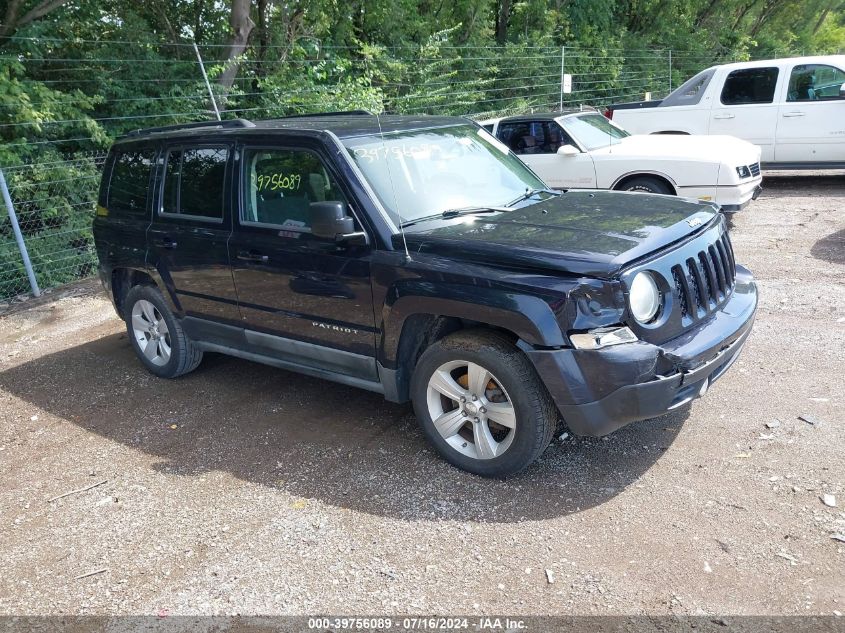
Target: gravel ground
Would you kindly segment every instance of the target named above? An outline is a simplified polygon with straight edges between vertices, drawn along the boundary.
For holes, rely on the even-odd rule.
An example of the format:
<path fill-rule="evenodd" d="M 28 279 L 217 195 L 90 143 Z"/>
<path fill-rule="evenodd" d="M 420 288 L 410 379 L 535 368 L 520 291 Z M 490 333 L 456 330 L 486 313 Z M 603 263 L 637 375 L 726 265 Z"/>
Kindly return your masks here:
<path fill-rule="evenodd" d="M 197 372 L 176 381 L 157 380 L 136 361 L 121 325 L 97 287 L 90 281 L 5 310 L 0 323 L 0 614 L 202 614 L 405 613 L 480 614 L 830 614 L 845 610 L 845 544 L 830 537 L 845 532 L 845 391 L 845 174 L 819 176 L 767 175 L 763 198 L 735 218 L 732 234 L 738 261 L 752 268 L 760 284 L 761 302 L 756 328 L 737 365 L 703 398 L 685 410 L 623 429 L 604 440 L 570 439 L 555 442 L 534 468 L 506 482 L 483 480 L 446 465 L 428 448 L 407 406 L 387 404 L 377 395 L 210 353 Z M 53 497 L 91 485 L 91 489 L 51 501 Z M 822 495 L 835 495 L 836 508 L 824 505 Z"/>

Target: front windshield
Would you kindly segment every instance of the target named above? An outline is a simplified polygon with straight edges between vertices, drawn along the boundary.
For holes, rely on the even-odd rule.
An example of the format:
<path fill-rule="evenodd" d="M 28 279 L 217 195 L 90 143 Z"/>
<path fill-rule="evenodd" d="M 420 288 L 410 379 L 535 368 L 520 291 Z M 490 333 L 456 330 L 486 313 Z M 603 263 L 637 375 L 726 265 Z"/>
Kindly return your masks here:
<path fill-rule="evenodd" d="M 343 143 L 397 226 L 419 218 L 467 207 L 495 207 L 505 205 L 531 189 L 547 188 L 509 149 L 484 130 L 471 125 L 458 125 L 444 128 L 410 131 L 344 139 Z"/>
<path fill-rule="evenodd" d="M 607 118 L 600 114 L 587 114 L 567 117 L 560 120 L 565 130 L 589 151 L 619 143 L 624 138 L 630 136 L 628 132 L 610 122 Z"/>

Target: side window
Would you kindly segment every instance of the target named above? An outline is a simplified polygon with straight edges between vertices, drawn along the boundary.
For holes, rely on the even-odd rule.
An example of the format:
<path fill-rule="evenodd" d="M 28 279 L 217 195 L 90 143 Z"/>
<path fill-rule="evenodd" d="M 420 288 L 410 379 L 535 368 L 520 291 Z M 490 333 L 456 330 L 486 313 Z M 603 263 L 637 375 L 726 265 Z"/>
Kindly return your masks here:
<path fill-rule="evenodd" d="M 542 139 L 542 122 L 515 122 L 513 123 L 500 124 L 500 128 L 499 137 L 511 150 L 520 155 L 541 153 Z M 541 135 L 541 139 L 537 139 L 537 135 Z"/>
<path fill-rule="evenodd" d="M 569 144 L 574 145 L 572 140 L 556 121 L 551 121 L 546 124 L 546 143 L 544 146 L 544 153 L 556 153 L 561 146 Z"/>
<path fill-rule="evenodd" d="M 167 154 L 165 161 L 165 172 L 162 190 L 161 213 L 178 215 L 211 220 L 223 220 L 225 172 L 228 155 L 228 149 L 219 147 L 200 148 L 171 149 Z"/>
<path fill-rule="evenodd" d="M 726 79 L 721 96 L 721 102 L 725 105 L 758 104 L 773 103 L 778 74 L 778 68 L 751 68 L 737 70 L 730 73 Z"/>
<path fill-rule="evenodd" d="M 696 75 L 692 78 L 688 80 L 664 99 L 660 106 L 693 105 L 699 104 L 716 70 L 715 68 L 711 68 Z"/>
<path fill-rule="evenodd" d="M 246 149 L 244 153 L 246 172 L 245 200 L 242 206 L 241 217 L 242 222 L 288 229 L 292 235 L 310 232 L 310 206 L 311 202 L 333 201 L 348 202 L 334 180 L 317 155 L 305 150 Z"/>
<path fill-rule="evenodd" d="M 111 214 L 119 215 L 142 216 L 147 213 L 147 197 L 154 154 L 153 149 L 141 149 L 121 151 L 117 152 L 114 158 L 110 181 L 107 195 L 106 206 Z"/>
<path fill-rule="evenodd" d="M 523 135 L 528 133 L 527 126 L 521 123 L 500 123 L 497 133 L 498 138 L 513 151 L 516 151 L 516 144 Z"/>
<path fill-rule="evenodd" d="M 798 65 L 793 68 L 790 77 L 787 100 L 791 102 L 800 101 L 839 99 L 841 86 L 845 83 L 845 72 L 836 67 L 825 65 Z"/>

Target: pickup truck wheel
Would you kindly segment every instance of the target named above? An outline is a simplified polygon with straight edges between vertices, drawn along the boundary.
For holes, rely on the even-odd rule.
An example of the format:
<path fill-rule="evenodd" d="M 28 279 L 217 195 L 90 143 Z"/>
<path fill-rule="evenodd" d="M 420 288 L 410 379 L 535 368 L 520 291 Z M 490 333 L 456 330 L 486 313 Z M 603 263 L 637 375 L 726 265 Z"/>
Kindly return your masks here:
<path fill-rule="evenodd" d="M 152 286 L 134 286 L 128 293 L 124 302 L 128 334 L 133 347 L 139 358 L 151 373 L 161 377 L 172 378 L 188 373 L 197 367 L 202 359 L 203 353 L 186 335 L 158 289 Z"/>
<path fill-rule="evenodd" d="M 549 445 L 557 423 L 557 412 L 553 402 L 528 359 L 504 337 L 488 332 L 460 332 L 445 338 L 426 349 L 416 366 L 412 380 L 411 391 L 415 412 L 425 434 L 442 456 L 449 462 L 463 469 L 483 476 L 502 477 L 521 471 L 535 460 Z"/>
<path fill-rule="evenodd" d="M 673 195 L 671 189 L 663 182 L 655 178 L 645 177 L 637 177 L 626 182 L 616 189 L 623 191 L 629 191 L 668 195 Z"/>

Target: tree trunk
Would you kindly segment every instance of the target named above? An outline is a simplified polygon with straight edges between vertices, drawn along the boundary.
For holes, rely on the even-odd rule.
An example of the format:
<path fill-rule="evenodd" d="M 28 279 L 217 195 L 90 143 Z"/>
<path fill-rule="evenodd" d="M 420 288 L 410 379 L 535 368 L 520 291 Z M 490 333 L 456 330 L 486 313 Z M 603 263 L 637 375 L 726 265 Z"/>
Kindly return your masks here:
<path fill-rule="evenodd" d="M 257 7 L 257 13 L 258 21 L 257 25 L 258 33 L 258 48 L 256 56 L 255 72 L 256 76 L 253 80 L 253 88 L 255 92 L 259 91 L 258 81 L 264 76 L 264 62 L 269 44 L 269 30 L 267 22 L 267 18 L 268 0 L 258 0 Z"/>
<path fill-rule="evenodd" d="M 193 30 L 194 36 L 194 41 L 197 45 L 201 45 L 203 43 L 205 34 L 204 23 L 202 18 L 204 9 L 204 0 L 196 0 L 194 7 L 194 26 Z"/>
<path fill-rule="evenodd" d="M 0 26 L 0 46 L 6 38 L 10 36 L 17 30 L 27 25 L 32 22 L 41 18 L 65 4 L 69 0 L 42 0 L 32 9 L 19 18 L 18 16 L 22 0 L 9 0 L 3 22 Z"/>
<path fill-rule="evenodd" d="M 230 18 L 230 25 L 232 29 L 232 38 L 228 50 L 226 66 L 219 79 L 219 83 L 227 92 L 232 88 L 239 69 L 237 59 L 245 50 L 248 44 L 249 37 L 255 25 L 250 16 L 250 0 L 232 0 L 232 8 Z"/>
<path fill-rule="evenodd" d="M 706 21 L 713 15 L 715 9 L 719 2 L 719 0 L 710 0 L 704 9 L 699 14 L 695 21 L 695 26 L 699 27 L 703 26 Z"/>
<path fill-rule="evenodd" d="M 499 0 L 497 8 L 495 31 L 495 35 L 496 41 L 499 46 L 503 46 L 507 40 L 508 30 L 511 8 L 511 0 Z"/>

